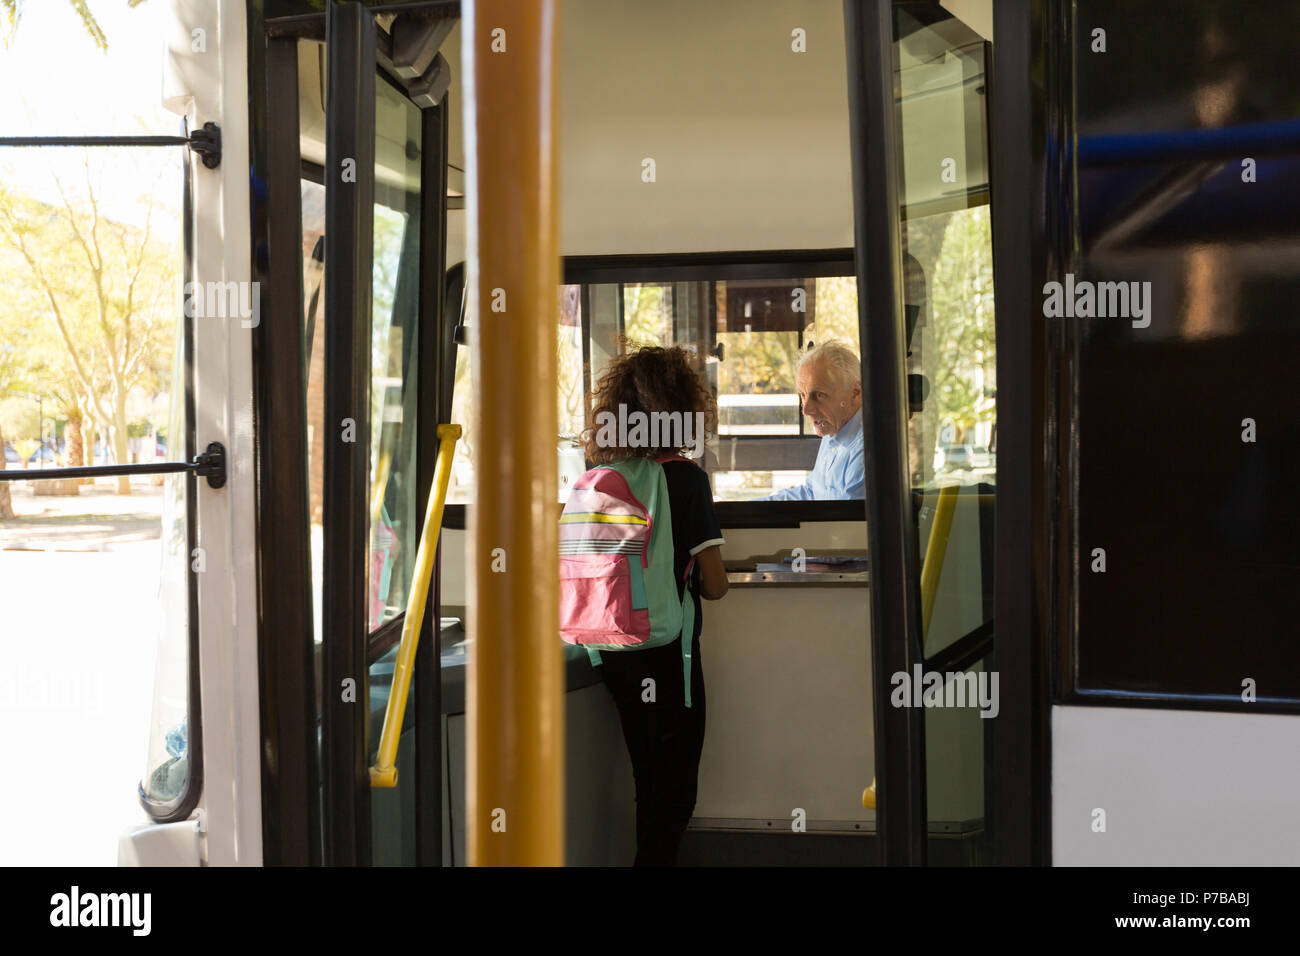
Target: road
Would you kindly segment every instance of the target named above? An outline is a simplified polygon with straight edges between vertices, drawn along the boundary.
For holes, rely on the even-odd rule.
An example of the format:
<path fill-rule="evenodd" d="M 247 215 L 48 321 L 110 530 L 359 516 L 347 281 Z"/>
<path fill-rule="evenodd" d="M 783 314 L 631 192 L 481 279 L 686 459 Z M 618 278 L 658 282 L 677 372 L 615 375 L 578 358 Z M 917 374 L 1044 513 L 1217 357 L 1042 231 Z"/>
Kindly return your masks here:
<path fill-rule="evenodd" d="M 135 794 L 147 754 L 155 653 L 159 627 L 159 489 L 142 487 L 140 495 L 124 498 L 108 493 L 65 498 L 33 498 L 28 489 L 14 489 L 18 521 L 0 522 L 0 748 L 0 762 L 8 785 L 0 789 L 0 865 L 115 866 L 118 836 L 126 827 L 146 821 Z M 69 550 L 7 550 L 16 547 Z"/>

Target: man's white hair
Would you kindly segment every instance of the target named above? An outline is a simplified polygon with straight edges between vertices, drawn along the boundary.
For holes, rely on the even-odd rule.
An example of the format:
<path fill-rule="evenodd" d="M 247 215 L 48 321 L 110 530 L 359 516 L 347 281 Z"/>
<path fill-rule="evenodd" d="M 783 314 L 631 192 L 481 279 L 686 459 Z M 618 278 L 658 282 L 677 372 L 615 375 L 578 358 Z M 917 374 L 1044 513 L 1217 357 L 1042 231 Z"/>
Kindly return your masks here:
<path fill-rule="evenodd" d="M 848 389 L 861 383 L 861 370 L 859 357 L 853 350 L 838 342 L 828 341 L 816 345 L 803 353 L 799 360 L 796 372 L 804 367 L 813 363 L 821 363 L 828 371 L 833 382 L 840 388 Z"/>

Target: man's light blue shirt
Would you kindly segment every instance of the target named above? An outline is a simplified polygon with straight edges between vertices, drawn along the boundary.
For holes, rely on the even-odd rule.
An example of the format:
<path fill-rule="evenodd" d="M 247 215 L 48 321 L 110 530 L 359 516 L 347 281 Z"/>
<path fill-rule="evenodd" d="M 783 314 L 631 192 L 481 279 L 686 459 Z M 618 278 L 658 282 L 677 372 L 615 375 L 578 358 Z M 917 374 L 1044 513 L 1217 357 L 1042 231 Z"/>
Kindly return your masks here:
<path fill-rule="evenodd" d="M 862 411 L 860 407 L 837 433 L 822 437 L 813 471 L 802 484 L 781 490 L 758 500 L 817 500 L 860 499 L 864 497 L 865 483 L 863 453 Z"/>

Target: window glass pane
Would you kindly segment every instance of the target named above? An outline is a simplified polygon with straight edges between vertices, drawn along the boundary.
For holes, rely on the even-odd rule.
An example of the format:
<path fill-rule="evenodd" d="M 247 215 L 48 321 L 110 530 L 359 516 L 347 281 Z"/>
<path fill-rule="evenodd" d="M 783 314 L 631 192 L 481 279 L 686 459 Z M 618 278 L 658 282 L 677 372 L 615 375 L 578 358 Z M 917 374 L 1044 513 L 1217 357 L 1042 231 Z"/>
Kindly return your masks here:
<path fill-rule="evenodd" d="M 595 382 L 623 343 L 629 346 L 682 345 L 696 354 L 699 369 L 718 397 L 719 434 L 707 438 L 703 465 L 712 477 L 715 497 L 721 500 L 749 500 L 804 482 L 814 465 L 820 441 L 801 411 L 794 375 L 802 349 L 818 341 L 836 341 L 858 351 L 855 281 L 850 277 L 607 284 L 589 286 L 591 359 Z"/>
<path fill-rule="evenodd" d="M 315 182 L 301 180 L 303 287 L 305 318 L 304 342 L 306 365 L 306 404 L 310 543 L 311 549 L 314 641 L 318 644 L 322 643 L 323 575 L 323 476 L 326 430 L 324 425 L 325 315 L 324 292 L 324 242 L 325 187 Z"/>
<path fill-rule="evenodd" d="M 993 313 L 993 284 L 989 206 L 979 206 L 906 222 L 904 233 L 909 251 L 907 278 L 912 297 L 922 303 L 908 361 L 909 373 L 923 376 L 929 393 L 909 420 L 910 464 L 915 486 L 931 486 L 936 480 L 995 481 L 996 382 Z"/>
<path fill-rule="evenodd" d="M 674 344 L 673 327 L 673 286 L 662 283 L 635 284 L 622 285 L 622 299 L 623 303 L 620 331 L 625 334 L 630 345 L 634 346 L 665 345 Z"/>
<path fill-rule="evenodd" d="M 906 429 L 907 464 L 915 507 L 925 670 L 944 677 L 943 706 L 925 708 L 926 796 L 931 862 L 990 862 L 984 820 L 986 717 L 996 716 L 996 684 L 982 665 L 992 650 L 993 572 L 993 496 L 995 488 L 995 344 L 990 221 L 987 208 L 984 41 L 955 17 L 922 24 L 907 4 L 896 4 L 896 82 L 901 149 L 904 312 L 901 331 L 906 340 L 910 398 Z M 985 653 L 955 658 L 946 651 L 982 640 Z"/>
<path fill-rule="evenodd" d="M 681 345 L 694 355 L 697 368 L 719 400 L 719 434 L 706 436 L 703 465 L 712 478 L 718 500 L 749 500 L 804 482 L 814 467 L 821 441 L 801 409 L 794 375 L 802 349 L 821 342 L 839 342 L 858 354 L 856 283 L 852 276 L 841 277 L 572 285 L 560 288 L 558 350 L 560 500 L 586 466 L 578 439 L 586 424 L 591 392 L 621 348 Z M 467 439 L 458 444 L 448 502 L 468 502 L 472 481 L 472 400 L 468 349 L 460 348 L 457 357 L 453 421 L 466 427 Z M 586 318 L 589 377 L 583 375 L 583 303 L 591 313 Z"/>
<path fill-rule="evenodd" d="M 164 109 L 159 96 L 159 77 L 163 74 L 167 42 L 184 36 L 186 53 L 196 40 L 190 34 L 194 26 L 211 30 L 216 22 L 180 26 L 173 21 L 175 4 L 154 2 L 143 3 L 21 2 L 0 6 L 0 39 L 7 41 L 0 65 L 0 128 L 7 135 L 177 135 L 179 123 L 177 115 Z M 215 51 L 216 36 L 204 36 Z M 75 64 L 75 68 L 51 68 L 55 64 Z"/>
<path fill-rule="evenodd" d="M 41 811 L 52 819 L 77 819 L 76 828 L 30 828 L 30 795 L 19 788 L 0 798 L 0 854 L 8 864 L 113 865 L 119 833 L 140 820 L 138 786 L 157 802 L 182 797 L 189 777 L 189 588 L 204 559 L 191 551 L 184 475 L 41 479 L 41 470 L 62 466 L 145 464 L 185 458 L 189 427 L 184 407 L 181 193 L 182 147 L 8 148 L 0 149 L 0 271 L 6 285 L 0 315 L 0 468 L 28 475 L 28 480 L 0 483 L 0 581 L 8 600 L 0 633 L 0 715 L 9 727 L 36 727 L 55 750 L 40 772 Z M 0 762 L 15 767 L 31 763 L 31 734 L 0 734 Z"/>
<path fill-rule="evenodd" d="M 557 343 L 557 395 L 559 431 L 557 437 L 557 449 L 559 468 L 559 500 L 566 500 L 571 483 L 586 470 L 580 439 L 587 411 L 582 345 L 582 287 L 577 285 L 560 286 L 557 307 L 558 324 Z M 461 346 L 457 350 L 452 423 L 462 425 L 462 439 L 457 442 L 447 497 L 447 503 L 464 504 L 472 500 L 473 486 L 473 403 L 469 348 Z"/>
<path fill-rule="evenodd" d="M 415 494 L 417 421 L 418 279 L 420 160 L 420 110 L 381 80 L 376 86 L 376 156 L 371 334 L 371 378 L 367 576 L 368 628 L 372 631 L 404 611 L 418 540 L 416 527 L 421 505 Z M 322 639 L 323 525 L 323 474 L 327 426 L 325 422 L 324 233 L 325 187 L 306 178 L 301 182 L 304 319 L 309 501 L 311 537 L 315 642 Z"/>
<path fill-rule="evenodd" d="M 470 351 L 468 346 L 461 346 L 457 349 L 452 414 L 452 423 L 462 425 L 462 435 L 456 445 L 447 498 L 447 503 L 468 504 L 473 498 L 473 463 L 474 457 L 473 404 Z"/>
<path fill-rule="evenodd" d="M 567 501 L 568 491 L 574 481 L 586 470 L 580 438 L 585 424 L 586 405 L 582 342 L 581 285 L 567 285 L 560 288 L 560 316 L 557 339 L 558 413 L 559 447 L 559 498 Z"/>
<path fill-rule="evenodd" d="M 188 504 L 187 485 L 193 480 L 183 473 L 160 476 L 162 496 L 159 600 L 163 625 L 158 643 L 154 677 L 154 691 L 146 772 L 141 783 L 149 799 L 162 803 L 174 800 L 183 793 L 189 768 L 188 725 L 188 632 L 189 624 L 188 577 L 191 558 L 187 525 Z M 183 458 L 185 451 L 184 439 L 187 429 L 184 412 L 184 390 L 178 387 L 172 390 L 165 437 L 175 437 L 174 456 Z M 182 343 L 178 334 L 173 367 L 178 385 L 183 379 Z"/>
<path fill-rule="evenodd" d="M 372 630 L 404 612 L 418 541 L 416 488 L 417 366 L 420 146 L 420 110 L 381 80 L 376 91 L 376 165 L 371 336 L 372 340 L 369 511 L 368 626 Z"/>
<path fill-rule="evenodd" d="M 714 283 L 717 333 L 719 435 L 798 435 L 802 433 L 798 398 L 795 388 L 795 369 L 803 342 L 804 319 L 810 312 L 807 299 L 816 295 L 801 282 L 781 284 L 763 280 Z"/>
<path fill-rule="evenodd" d="M 1053 269 L 1050 280 L 1074 283 L 1046 325 L 1060 346 L 1062 383 L 1049 408 L 1070 424 L 1070 451 L 1059 451 L 1061 494 L 1069 494 L 1074 528 L 1063 531 L 1061 598 L 1074 610 L 1070 629 L 1078 690 L 1111 696 L 1204 695 L 1225 711 L 1300 702 L 1300 627 L 1300 540 L 1296 492 L 1300 479 L 1300 320 L 1300 270 L 1297 117 L 1296 37 L 1300 35 L 1300 4 L 1179 4 L 1176 17 L 1144 4 L 1088 0 L 1074 5 L 1075 23 L 1107 27 L 1108 34 L 1159 37 L 1120 71 L 1107 70 L 1092 53 L 1074 76 L 1071 135 L 1081 148 L 1065 174 L 1073 192 L 1059 247 L 1070 256 Z M 1259 151 L 1196 156 L 1183 145 L 1197 135 L 1228 143 L 1259 135 Z M 1274 764 L 1272 748 L 1241 733 L 1241 758 Z M 1139 168 L 1105 161 L 1140 144 L 1147 157 Z M 1270 788 L 1253 775 L 1249 786 L 1262 812 Z M 1215 805 L 1231 827 L 1245 807 Z M 1298 763 L 1292 736 L 1280 761 L 1290 768 Z M 1247 718 L 1214 717 L 1240 728 Z M 1166 698 L 1164 707 L 1187 707 L 1187 701 Z M 1263 139 L 1287 146 L 1265 151 Z"/>

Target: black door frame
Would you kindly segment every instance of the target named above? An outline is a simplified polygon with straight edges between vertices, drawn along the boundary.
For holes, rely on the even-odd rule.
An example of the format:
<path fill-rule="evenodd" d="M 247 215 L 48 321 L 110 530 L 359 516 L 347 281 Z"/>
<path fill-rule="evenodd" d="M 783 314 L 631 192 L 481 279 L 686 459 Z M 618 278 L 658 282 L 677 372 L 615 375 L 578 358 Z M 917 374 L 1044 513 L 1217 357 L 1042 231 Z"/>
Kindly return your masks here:
<path fill-rule="evenodd" d="M 906 673 L 923 660 L 920 629 L 919 581 L 906 448 L 906 380 L 903 335 L 903 292 L 893 53 L 893 10 L 891 0 L 844 0 L 845 19 L 862 389 L 867 528 L 872 575 L 870 598 L 878 846 L 882 865 L 924 865 L 926 858 L 925 754 L 922 710 L 890 705 L 890 674 Z"/>
<path fill-rule="evenodd" d="M 259 505 L 260 622 L 263 701 L 264 858 L 268 864 L 370 864 L 370 783 L 365 738 L 368 715 L 368 668 L 378 650 L 365 626 L 363 592 L 347 596 L 355 621 L 343 624 L 326 588 L 320 686 L 322 745 L 318 770 L 310 557 L 307 549 L 305 362 L 302 340 L 300 177 L 338 176 L 338 156 L 356 159 L 357 187 L 373 192 L 373 99 L 380 49 L 373 9 L 345 3 L 324 13 L 262 20 L 249 17 L 254 167 L 268 187 L 264 201 L 255 194 L 255 273 L 268 280 L 257 362 L 288 373 L 267 376 L 257 397 Z M 422 107 L 417 359 L 419 407 L 438 411 L 418 417 L 416 497 L 423 504 L 431 486 L 437 451 L 436 427 L 448 412 L 440 406 L 442 367 L 449 344 L 442 265 L 446 247 L 448 97 Z M 427 604 L 416 661 L 413 709 L 417 864 L 439 866 L 442 861 L 442 760 L 439 569 L 435 565 L 433 601 Z M 345 310 L 339 319 L 339 292 L 326 298 L 335 300 L 326 376 L 327 421 L 360 402 L 354 450 L 364 451 L 370 388 L 359 381 L 369 359 L 369 281 L 352 283 L 344 294 Z M 346 116 L 328 124 L 327 161 L 324 169 L 300 161 L 296 100 L 273 93 L 295 88 L 298 40 L 324 41 L 329 56 L 343 59 Z M 350 489 L 325 503 L 327 576 L 353 583 L 364 580 L 363 548 L 353 547 L 367 535 L 365 509 L 348 509 L 349 494 L 366 501 L 367 454 L 357 455 L 361 466 L 338 454 L 326 463 L 326 485 L 348 482 Z M 327 234 L 345 237 L 329 244 L 340 282 L 370 274 L 373 199 L 358 195 L 349 181 L 342 211 L 327 206 Z M 458 18 L 459 4 L 435 0 L 425 5 L 434 17 Z M 331 47 L 327 19 L 338 15 L 352 18 L 335 36 L 347 35 Z M 355 679 L 355 704 L 341 700 L 340 682 Z M 420 78 L 393 81 L 402 89 Z M 337 364 L 328 365 L 331 344 Z"/>
<path fill-rule="evenodd" d="M 264 291 L 260 323 L 254 334 L 257 517 L 259 673 L 261 691 L 263 859 L 265 865 L 320 865 L 322 850 L 319 764 L 315 753 L 317 696 L 313 619 L 306 425 L 306 362 L 303 329 L 302 244 L 298 98 L 276 94 L 298 86 L 297 37 L 266 35 L 260 22 L 250 22 L 250 100 L 264 104 L 265 123 L 254 122 L 250 141 L 254 168 L 268 185 L 264 199 L 254 194 L 254 249 L 254 275 Z"/>
<path fill-rule="evenodd" d="M 1053 197 L 1061 195 L 1066 182 L 1048 160 L 1065 156 L 1058 133 L 1046 125 L 1056 121 L 1045 85 L 1060 86 L 1049 72 L 1064 54 L 1065 31 L 1051 20 L 1050 0 L 1000 0 L 994 7 L 994 40 L 990 71 L 990 163 L 998 400 L 998 495 L 996 503 L 996 639 L 991 668 L 1000 673 L 1000 716 L 994 721 L 992 803 L 985 809 L 998 865 L 1046 865 L 1050 863 L 1050 666 L 1046 643 L 1053 615 L 1052 503 L 1055 499 L 1055 458 L 1043 454 L 1056 427 L 1049 415 L 1051 351 L 1043 321 L 1036 321 L 1036 292 L 1047 273 Z"/>
<path fill-rule="evenodd" d="M 1068 18 L 1053 0 L 999 0 L 994 9 L 994 40 L 988 64 L 991 210 L 996 311 L 998 406 L 998 495 L 995 519 L 995 645 L 990 667 L 1000 672 L 1001 712 L 992 730 L 992 781 L 986 781 L 986 817 L 997 864 L 1041 866 L 1050 862 L 1050 664 L 1045 641 L 1053 620 L 1052 465 L 1036 450 L 1049 447 L 1054 425 L 1040 412 L 1049 388 L 1049 344 L 1034 312 L 1036 282 L 1047 272 L 1053 211 L 1046 197 L 1064 195 L 1068 183 L 1048 160 L 1060 159 L 1059 118 L 1049 105 L 1061 99 L 1062 76 L 1046 70 L 1068 53 Z M 921 865 L 926 859 L 925 750 L 923 712 L 889 706 L 890 676 L 922 661 L 919 627 L 919 588 L 903 439 L 907 406 L 902 341 L 902 286 L 893 69 L 893 3 L 889 0 L 845 0 L 845 10 L 864 411 L 864 454 L 867 464 L 867 519 L 873 569 L 872 612 L 878 834 L 882 865 Z"/>
<path fill-rule="evenodd" d="M 366 596 L 367 511 L 369 466 L 370 320 L 373 261 L 373 228 L 376 67 L 376 25 L 370 12 L 356 3 L 328 5 L 326 21 L 326 233 L 328 246 L 324 270 L 325 308 L 325 382 L 323 510 L 322 741 L 324 856 L 325 865 L 365 866 L 371 860 L 371 823 L 366 725 L 369 703 Z M 343 177 L 345 162 L 353 163 L 353 177 Z M 345 438 L 345 420 L 353 422 L 352 433 Z"/>

